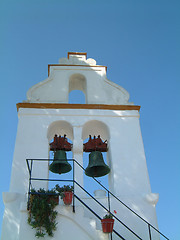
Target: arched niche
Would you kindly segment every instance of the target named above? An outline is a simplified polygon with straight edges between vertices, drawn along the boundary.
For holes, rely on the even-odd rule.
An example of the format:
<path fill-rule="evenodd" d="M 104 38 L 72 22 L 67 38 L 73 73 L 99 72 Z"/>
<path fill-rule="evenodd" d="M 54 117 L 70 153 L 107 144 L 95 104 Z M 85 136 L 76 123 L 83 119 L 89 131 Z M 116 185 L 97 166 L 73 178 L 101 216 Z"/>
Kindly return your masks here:
<path fill-rule="evenodd" d="M 91 137 L 96 136 L 96 138 L 99 134 L 101 137 L 101 139 L 105 141 L 105 140 L 109 140 L 110 138 L 109 130 L 108 126 L 104 123 L 100 121 L 96 120 L 92 120 L 84 124 L 82 132 L 82 137 L 83 141 L 88 138 L 89 138 L 89 135 L 93 136 Z"/>
<path fill-rule="evenodd" d="M 96 120 L 93 120 L 86 122 L 83 127 L 82 134 L 82 138 L 84 142 L 84 143 L 88 141 L 90 134 L 93 138 L 95 135 L 97 139 L 98 135 L 100 135 L 101 138 L 104 142 L 105 140 L 109 141 L 110 137 L 109 130 L 108 126 L 104 123 L 100 121 Z M 89 192 L 93 195 L 95 190 L 102 189 L 102 187 L 96 183 L 90 178 L 92 177 L 86 177 L 85 175 L 84 182 L 84 186 L 88 188 L 89 184 L 91 187 L 91 191 Z M 100 180 L 102 185 L 104 185 L 108 190 L 109 186 L 109 175 L 104 175 L 106 176 L 98 177 L 98 180 Z M 84 166 L 85 169 L 88 165 L 89 159 L 89 152 L 83 152 Z M 103 152 L 103 157 L 105 164 L 111 165 L 110 164 L 110 162 L 109 153 Z"/>
<path fill-rule="evenodd" d="M 52 123 L 51 123 L 49 127 L 48 126 L 47 136 L 49 143 L 52 140 L 55 134 L 63 136 L 65 133 L 66 135 L 66 137 L 70 139 L 72 142 L 73 138 L 73 129 L 72 125 L 68 122 L 64 121 L 56 121 Z"/>
<path fill-rule="evenodd" d="M 77 90 L 82 91 L 83 95 L 84 93 L 85 99 L 85 104 L 86 102 L 86 97 L 87 89 L 86 84 L 87 86 L 86 81 L 86 79 L 84 75 L 80 74 L 74 74 L 70 76 L 69 81 L 69 95 L 72 91 Z M 82 96 L 81 97 L 82 99 Z M 76 103 L 76 100 L 75 101 Z"/>
<path fill-rule="evenodd" d="M 73 139 L 73 128 L 71 124 L 69 122 L 60 120 L 61 121 L 56 121 L 51 123 L 48 128 L 47 135 L 48 141 L 49 143 L 53 141 L 55 134 L 59 136 L 59 135 L 64 136 L 66 133 L 66 137 L 69 143 L 72 143 Z M 50 171 L 49 172 L 49 179 L 57 179 L 57 178 L 62 180 L 68 179 L 72 179 L 72 171 L 65 173 L 67 174 L 57 175 L 57 174 Z M 59 184 L 59 182 L 51 181 L 49 181 L 49 188 L 53 188 L 55 186 L 55 182 L 57 184 Z M 67 151 L 66 153 L 67 159 L 72 159 L 72 151 Z M 53 159 L 54 157 L 54 153 L 53 151 L 49 151 L 49 159 Z M 70 162 L 69 163 L 72 167 L 72 162 Z M 48 163 L 51 164 L 52 162 Z"/>

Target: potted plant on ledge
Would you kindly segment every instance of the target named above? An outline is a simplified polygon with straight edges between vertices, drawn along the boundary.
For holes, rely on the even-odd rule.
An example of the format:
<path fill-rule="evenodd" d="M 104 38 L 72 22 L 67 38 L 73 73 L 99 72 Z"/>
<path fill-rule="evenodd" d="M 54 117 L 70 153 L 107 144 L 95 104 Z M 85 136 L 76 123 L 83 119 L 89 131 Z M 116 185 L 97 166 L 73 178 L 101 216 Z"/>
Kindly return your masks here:
<path fill-rule="evenodd" d="M 63 185 L 65 186 L 61 187 L 58 185 L 56 185 L 54 189 L 55 189 L 58 194 L 60 195 L 61 199 L 63 199 L 64 204 L 66 205 L 70 205 L 72 203 L 73 191 L 74 190 L 73 186 L 67 185 Z"/>
<path fill-rule="evenodd" d="M 106 214 L 103 218 L 102 220 L 101 218 L 102 229 L 104 233 L 111 233 L 113 230 L 114 222 L 113 215 L 110 213 Z"/>
<path fill-rule="evenodd" d="M 28 205 L 28 223 L 32 228 L 36 228 L 36 232 L 35 236 L 38 238 L 40 237 L 44 237 L 46 234 L 52 237 L 53 235 L 53 231 L 56 230 L 56 224 L 57 226 L 56 219 L 57 213 L 58 212 L 53 209 L 58 205 L 59 201 L 59 197 L 54 189 L 52 190 L 45 190 L 41 188 L 38 190 L 32 189 L 31 191 L 29 200 Z"/>

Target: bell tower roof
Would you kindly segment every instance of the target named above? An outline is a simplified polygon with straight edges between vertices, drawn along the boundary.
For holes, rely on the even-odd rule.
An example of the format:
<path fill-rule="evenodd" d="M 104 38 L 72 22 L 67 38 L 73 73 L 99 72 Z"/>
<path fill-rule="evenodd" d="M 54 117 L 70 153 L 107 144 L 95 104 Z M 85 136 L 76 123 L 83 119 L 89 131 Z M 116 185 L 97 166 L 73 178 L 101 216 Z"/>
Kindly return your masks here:
<path fill-rule="evenodd" d="M 97 65 L 95 60 L 91 58 L 87 58 L 87 53 L 73 52 L 68 52 L 67 58 L 60 58 L 58 64 L 48 64 L 48 73 L 49 75 L 47 79 L 33 86 L 27 93 L 27 102 L 34 103 L 69 103 L 69 93 L 73 90 L 79 90 L 83 91 L 86 100 L 86 104 L 97 104 L 120 105 L 131 105 L 133 104 L 128 102 L 129 98 L 129 93 L 124 89 L 120 86 L 107 79 L 106 73 L 107 67 L 105 66 Z"/>

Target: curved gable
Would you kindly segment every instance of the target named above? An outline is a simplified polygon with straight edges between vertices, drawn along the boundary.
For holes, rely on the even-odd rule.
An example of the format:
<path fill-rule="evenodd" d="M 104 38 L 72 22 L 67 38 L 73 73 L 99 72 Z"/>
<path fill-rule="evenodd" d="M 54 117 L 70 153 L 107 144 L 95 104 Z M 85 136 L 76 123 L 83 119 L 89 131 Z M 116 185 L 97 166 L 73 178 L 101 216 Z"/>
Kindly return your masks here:
<path fill-rule="evenodd" d="M 33 86 L 27 93 L 27 98 L 28 102 L 51 103 L 68 103 L 69 93 L 73 90 L 81 90 L 84 92 L 86 99 L 86 104 L 103 104 L 120 105 L 124 105 L 131 104 L 128 102 L 129 98 L 129 93 L 124 89 L 120 86 L 107 79 L 106 74 L 106 67 L 104 66 L 96 65 L 96 61 L 93 59 L 86 59 L 86 53 L 68 53 L 68 58 L 64 58 L 60 59 L 59 64 L 53 65 L 49 65 L 49 77 L 45 80 Z"/>

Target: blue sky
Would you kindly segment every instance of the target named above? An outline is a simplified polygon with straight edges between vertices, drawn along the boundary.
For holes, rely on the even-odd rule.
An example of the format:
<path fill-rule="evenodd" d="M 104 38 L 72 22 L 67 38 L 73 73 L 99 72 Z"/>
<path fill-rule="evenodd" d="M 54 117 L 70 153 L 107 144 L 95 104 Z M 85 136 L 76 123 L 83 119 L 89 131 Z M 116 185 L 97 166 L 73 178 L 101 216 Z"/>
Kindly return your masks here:
<path fill-rule="evenodd" d="M 172 240 L 180 240 L 180 156 L 179 152 L 180 134 L 179 126 L 180 114 L 179 106 L 180 76 L 180 1 L 154 0 L 149 1 L 143 0 L 114 0 L 110 1 L 92 0 L 78 0 L 74 1 L 62 0 L 33 0 L 29 1 L 23 0 L 1 0 L 0 5 L 0 64 L 1 92 L 0 96 L 1 112 L 1 138 L 0 142 L 1 150 L 0 186 L 0 192 L 8 191 L 10 180 L 12 160 L 18 122 L 16 108 L 16 103 L 21 102 L 26 99 L 26 92 L 33 85 L 47 78 L 48 64 L 58 63 L 59 57 L 66 57 L 68 51 L 87 52 L 88 57 L 96 60 L 98 64 L 108 66 L 107 77 L 127 90 L 130 94 L 130 101 L 141 106 L 140 115 L 140 121 L 152 191 L 161 194 L 157 207 L 157 213 L 159 229 Z M 2 196 L 0 202 L 0 226 L 2 221 L 3 209 Z"/>

